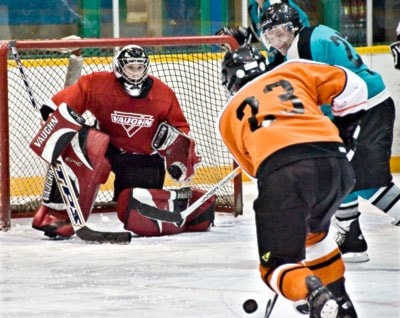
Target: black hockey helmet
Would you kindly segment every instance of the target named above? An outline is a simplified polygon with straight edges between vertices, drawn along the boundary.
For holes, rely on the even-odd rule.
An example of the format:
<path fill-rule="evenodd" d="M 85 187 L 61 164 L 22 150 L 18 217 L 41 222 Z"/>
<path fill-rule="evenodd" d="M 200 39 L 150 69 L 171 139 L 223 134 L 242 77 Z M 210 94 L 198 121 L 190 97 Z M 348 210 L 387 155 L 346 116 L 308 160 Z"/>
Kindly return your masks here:
<path fill-rule="evenodd" d="M 233 51 L 230 51 L 226 53 L 222 62 L 221 77 L 221 83 L 227 91 L 228 96 L 231 96 L 239 90 L 245 84 L 267 70 L 265 58 L 257 48 L 247 45 Z"/>
<path fill-rule="evenodd" d="M 277 3 L 270 6 L 265 10 L 260 19 L 259 26 L 262 32 L 269 30 L 281 25 L 286 25 L 289 29 L 295 33 L 301 29 L 302 25 L 298 12 L 292 7 L 286 3 L 282 2 L 281 3 Z"/>
<path fill-rule="evenodd" d="M 143 84 L 148 76 L 149 58 L 142 47 L 135 45 L 128 45 L 121 49 L 115 56 L 113 60 L 113 68 L 115 76 L 120 80 L 128 94 L 132 96 L 136 97 L 140 95 L 143 89 Z"/>

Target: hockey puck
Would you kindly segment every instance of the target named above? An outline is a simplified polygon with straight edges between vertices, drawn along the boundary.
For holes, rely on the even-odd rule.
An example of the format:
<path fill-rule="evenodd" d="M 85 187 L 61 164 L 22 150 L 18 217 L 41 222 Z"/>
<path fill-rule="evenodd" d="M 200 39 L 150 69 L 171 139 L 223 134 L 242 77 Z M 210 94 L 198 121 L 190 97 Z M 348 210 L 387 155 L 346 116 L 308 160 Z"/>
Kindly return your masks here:
<path fill-rule="evenodd" d="M 258 306 L 257 302 L 253 299 L 247 299 L 243 304 L 243 308 L 245 312 L 249 314 L 253 313 L 257 310 Z"/>

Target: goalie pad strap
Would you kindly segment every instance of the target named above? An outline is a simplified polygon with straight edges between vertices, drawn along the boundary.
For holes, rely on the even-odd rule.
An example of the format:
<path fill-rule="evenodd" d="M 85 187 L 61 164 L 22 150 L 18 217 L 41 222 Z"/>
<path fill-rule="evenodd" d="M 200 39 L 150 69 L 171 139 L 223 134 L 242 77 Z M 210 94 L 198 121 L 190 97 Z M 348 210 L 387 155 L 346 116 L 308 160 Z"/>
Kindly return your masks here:
<path fill-rule="evenodd" d="M 66 104 L 62 103 L 48 118 L 44 125 L 43 124 L 30 144 L 30 148 L 40 157 L 48 163 L 52 164 L 58 158 L 81 128 L 85 121 L 82 117 Z"/>

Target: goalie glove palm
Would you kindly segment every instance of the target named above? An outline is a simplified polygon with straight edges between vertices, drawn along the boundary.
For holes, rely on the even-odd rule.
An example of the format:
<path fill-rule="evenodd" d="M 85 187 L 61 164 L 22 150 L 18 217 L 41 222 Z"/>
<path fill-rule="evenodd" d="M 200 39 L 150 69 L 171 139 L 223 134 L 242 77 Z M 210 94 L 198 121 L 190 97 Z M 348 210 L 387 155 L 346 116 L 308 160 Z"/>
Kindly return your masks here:
<path fill-rule="evenodd" d="M 184 181 L 189 179 L 194 175 L 196 166 L 201 161 L 201 157 L 196 152 L 195 147 L 196 149 L 195 141 L 175 128 L 165 123 L 161 123 L 158 128 L 152 143 L 153 148 L 166 160 L 166 167 L 168 172 L 173 179 L 177 181 Z"/>

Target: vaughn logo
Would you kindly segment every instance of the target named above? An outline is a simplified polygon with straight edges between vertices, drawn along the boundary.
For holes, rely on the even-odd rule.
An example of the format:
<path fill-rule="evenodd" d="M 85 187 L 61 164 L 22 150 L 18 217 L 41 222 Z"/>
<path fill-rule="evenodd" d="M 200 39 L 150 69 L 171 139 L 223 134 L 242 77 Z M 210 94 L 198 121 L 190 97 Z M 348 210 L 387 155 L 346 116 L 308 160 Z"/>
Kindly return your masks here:
<path fill-rule="evenodd" d="M 43 143 L 46 139 L 51 133 L 58 123 L 58 119 L 56 117 L 52 117 L 46 124 L 47 125 L 43 126 L 39 134 L 34 142 L 34 145 L 39 148 L 40 148 Z"/>
<path fill-rule="evenodd" d="M 122 125 L 126 132 L 129 137 L 131 137 L 137 133 L 141 128 L 147 128 L 152 126 L 154 121 L 153 116 L 140 114 L 120 112 L 115 110 L 111 115 L 111 122 Z"/>

